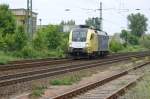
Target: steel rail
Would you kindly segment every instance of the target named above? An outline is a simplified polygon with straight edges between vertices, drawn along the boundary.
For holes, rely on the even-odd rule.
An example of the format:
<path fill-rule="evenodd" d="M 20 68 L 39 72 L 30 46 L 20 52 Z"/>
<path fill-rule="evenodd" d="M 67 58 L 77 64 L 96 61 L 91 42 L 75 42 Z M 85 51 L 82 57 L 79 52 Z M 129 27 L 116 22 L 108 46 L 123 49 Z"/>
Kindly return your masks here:
<path fill-rule="evenodd" d="M 18 60 L 16 64 L 15 62 L 11 64 L 1 65 L 0 66 L 0 71 L 4 71 L 16 69 L 21 69 L 30 68 L 42 66 L 54 65 L 55 63 L 55 65 L 58 64 L 64 63 L 75 62 L 75 60 L 69 59 L 60 59 L 52 60 L 48 58 L 44 59 L 30 60 L 19 61 Z M 106 58 L 110 58 L 117 57 L 125 55 L 130 55 L 130 54 L 134 55 L 140 53 L 138 52 L 132 52 L 128 53 L 123 53 L 111 54 L 107 56 L 109 57 L 105 57 L 102 59 Z M 145 52 L 140 52 L 143 53 L 147 53 Z"/>
<path fill-rule="evenodd" d="M 44 60 L 32 62 L 26 63 L 12 64 L 0 65 L 0 71 L 5 71 L 15 69 L 22 69 L 35 67 L 42 66 L 46 66 L 51 65 L 65 63 L 70 62 L 73 60 L 71 59 L 63 59 L 59 60 L 48 60 L 44 61 L 46 60 L 42 61 Z"/>
<path fill-rule="evenodd" d="M 71 72 L 79 70 L 84 69 L 90 68 L 98 66 L 112 63 L 121 61 L 129 59 L 129 57 L 142 57 L 146 55 L 144 54 L 142 52 L 142 56 L 141 54 L 135 55 L 130 55 L 122 57 L 122 58 L 120 57 L 112 59 L 109 59 L 102 62 L 98 62 L 98 61 L 94 63 L 88 64 L 90 63 L 86 64 L 79 64 L 71 66 L 56 68 L 51 68 L 47 70 L 35 71 L 26 72 L 18 74 L 10 75 L 1 76 L 0 79 L 1 79 L 0 83 L 0 87 L 13 84 L 23 82 L 29 81 L 37 79 L 44 78 L 57 75 L 62 74 L 67 72 Z M 148 54 L 146 53 L 147 56 Z"/>
<path fill-rule="evenodd" d="M 110 77 L 104 78 L 104 79 L 90 84 L 77 88 L 65 93 L 55 97 L 51 97 L 51 99 L 69 99 L 73 97 L 82 94 L 80 93 L 84 93 L 88 91 L 89 90 L 91 90 L 99 86 L 101 86 L 109 82 L 121 77 L 126 75 L 130 72 L 137 69 L 149 64 L 150 64 L 150 62 L 147 62 L 141 65 L 139 65 L 137 66 L 124 71 L 113 75 Z M 116 99 L 117 95 L 117 92 L 107 97 L 106 99 Z M 118 89 L 118 93 L 119 93 L 123 92 L 123 88 L 122 87 L 119 91 Z M 128 87 L 132 85 L 133 83 L 129 84 L 125 87 Z"/>
<path fill-rule="evenodd" d="M 69 59 L 67 58 L 40 58 L 38 59 L 26 59 L 13 61 L 9 61 L 8 64 L 18 64 L 27 63 L 36 62 L 43 61 L 47 61 L 60 60 Z"/>
<path fill-rule="evenodd" d="M 125 93 L 127 89 L 128 89 L 132 86 L 136 84 L 138 80 L 140 80 L 144 75 L 144 74 L 138 77 L 138 78 L 124 86 L 119 89 L 112 94 L 106 97 L 105 99 L 117 99 L 117 98 Z"/>

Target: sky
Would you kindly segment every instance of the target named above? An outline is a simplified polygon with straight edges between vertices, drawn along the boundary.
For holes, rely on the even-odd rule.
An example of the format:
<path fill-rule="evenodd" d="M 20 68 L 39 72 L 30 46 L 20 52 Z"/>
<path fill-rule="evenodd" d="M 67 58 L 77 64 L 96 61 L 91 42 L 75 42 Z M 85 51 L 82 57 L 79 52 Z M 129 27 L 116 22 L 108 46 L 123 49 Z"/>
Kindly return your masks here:
<path fill-rule="evenodd" d="M 101 2 L 102 2 L 103 8 L 103 30 L 107 32 L 111 35 L 115 33 L 119 33 L 122 29 L 127 29 L 128 22 L 127 20 L 127 16 L 132 13 L 137 13 L 139 12 L 143 14 L 149 19 L 150 17 L 150 8 L 149 3 L 150 5 L 150 0 L 76 0 L 33 0 L 33 11 L 38 13 L 38 18 L 37 22 L 39 25 L 39 19 L 42 19 L 42 25 L 53 24 L 58 24 L 63 20 L 67 21 L 72 19 L 73 21 L 74 19 L 77 25 L 82 24 L 84 24 L 86 19 L 90 17 L 99 17 L 99 11 L 97 10 L 95 11 L 94 9 L 99 9 L 100 3 Z M 0 0 L 0 4 L 4 3 L 9 4 L 10 8 L 26 8 L 26 4 L 27 0 Z M 146 32 L 150 32 L 150 26 L 148 26 L 148 31 Z M 70 11 L 65 11 L 65 9 L 70 9 Z M 150 20 L 146 23 L 150 24 Z M 139 10 L 134 10 L 136 9 L 141 9 Z M 89 9 L 93 9 L 93 10 L 89 10 Z"/>

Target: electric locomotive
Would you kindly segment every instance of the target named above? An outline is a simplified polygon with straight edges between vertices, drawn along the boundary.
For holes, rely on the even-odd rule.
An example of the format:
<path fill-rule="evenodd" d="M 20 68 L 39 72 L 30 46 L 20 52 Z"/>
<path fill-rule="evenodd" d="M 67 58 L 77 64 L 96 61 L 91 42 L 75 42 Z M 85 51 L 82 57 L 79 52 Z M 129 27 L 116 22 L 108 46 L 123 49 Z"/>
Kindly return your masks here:
<path fill-rule="evenodd" d="M 69 46 L 68 51 L 70 56 L 75 58 L 78 57 L 91 57 L 89 58 L 103 56 L 107 55 L 109 51 L 108 50 L 108 43 L 109 37 L 107 33 L 103 31 L 100 31 L 91 27 L 84 25 L 80 25 L 76 27 L 71 30 L 69 37 Z"/>

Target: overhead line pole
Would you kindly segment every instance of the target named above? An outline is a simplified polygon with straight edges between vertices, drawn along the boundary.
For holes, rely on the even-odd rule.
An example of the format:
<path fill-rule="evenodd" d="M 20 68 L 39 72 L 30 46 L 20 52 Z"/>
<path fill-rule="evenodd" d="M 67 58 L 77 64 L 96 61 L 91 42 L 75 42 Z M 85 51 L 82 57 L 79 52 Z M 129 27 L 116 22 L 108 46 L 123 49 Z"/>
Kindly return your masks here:
<path fill-rule="evenodd" d="M 32 40 L 33 34 L 33 20 L 32 17 L 33 19 L 32 14 L 32 0 L 27 0 L 27 32 L 30 39 Z"/>
<path fill-rule="evenodd" d="M 100 2 L 100 30 L 102 31 L 103 30 L 102 27 L 102 2 Z"/>

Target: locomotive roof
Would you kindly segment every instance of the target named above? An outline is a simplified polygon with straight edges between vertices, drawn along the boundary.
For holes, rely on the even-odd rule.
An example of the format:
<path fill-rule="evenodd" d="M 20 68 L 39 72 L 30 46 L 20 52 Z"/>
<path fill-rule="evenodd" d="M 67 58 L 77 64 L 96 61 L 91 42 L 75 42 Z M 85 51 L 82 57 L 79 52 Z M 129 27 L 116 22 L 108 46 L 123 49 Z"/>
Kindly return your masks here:
<path fill-rule="evenodd" d="M 95 32 L 99 35 L 103 35 L 108 36 L 108 34 L 106 32 L 102 31 L 97 31 Z"/>
<path fill-rule="evenodd" d="M 79 25 L 74 28 L 75 29 L 91 29 L 95 31 L 98 35 L 103 35 L 108 36 L 107 32 L 99 30 L 100 29 L 94 29 L 96 28 L 86 25 Z"/>

